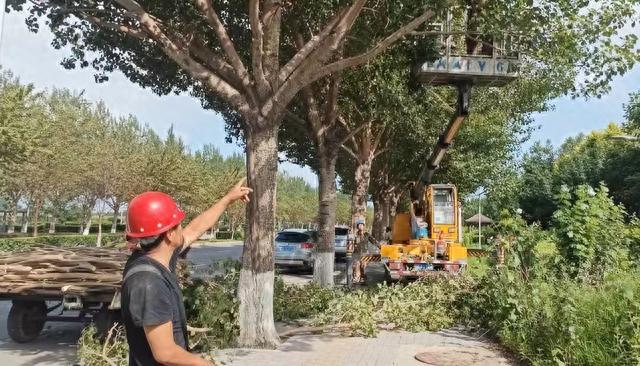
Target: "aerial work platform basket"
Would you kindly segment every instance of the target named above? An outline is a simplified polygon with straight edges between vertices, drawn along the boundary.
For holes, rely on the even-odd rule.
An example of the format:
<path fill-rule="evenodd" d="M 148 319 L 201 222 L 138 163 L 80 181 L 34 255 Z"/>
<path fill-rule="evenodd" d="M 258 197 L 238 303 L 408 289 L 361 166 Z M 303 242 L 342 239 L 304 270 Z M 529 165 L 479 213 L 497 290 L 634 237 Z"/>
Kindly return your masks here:
<path fill-rule="evenodd" d="M 520 57 L 516 49 L 517 38 L 513 34 L 503 33 L 496 35 L 488 35 L 468 28 L 468 13 L 455 14 L 455 11 L 449 11 L 441 17 L 442 21 L 429 25 L 425 35 L 434 37 L 438 53 L 435 59 L 426 61 L 416 66 L 414 72 L 418 81 L 426 85 L 439 86 L 452 86 L 466 84 L 494 87 L 504 86 L 517 78 L 520 64 Z"/>

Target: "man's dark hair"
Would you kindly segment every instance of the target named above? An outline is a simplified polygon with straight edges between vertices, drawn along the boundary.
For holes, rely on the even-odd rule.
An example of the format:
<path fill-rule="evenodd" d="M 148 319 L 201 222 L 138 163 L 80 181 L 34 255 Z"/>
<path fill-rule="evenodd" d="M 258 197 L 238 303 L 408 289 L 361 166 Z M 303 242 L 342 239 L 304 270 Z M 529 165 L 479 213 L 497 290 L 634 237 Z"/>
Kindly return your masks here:
<path fill-rule="evenodd" d="M 166 232 L 165 232 L 155 236 L 143 238 L 140 239 L 140 247 L 143 252 L 148 252 L 152 250 L 158 246 L 164 239 L 166 236 Z"/>

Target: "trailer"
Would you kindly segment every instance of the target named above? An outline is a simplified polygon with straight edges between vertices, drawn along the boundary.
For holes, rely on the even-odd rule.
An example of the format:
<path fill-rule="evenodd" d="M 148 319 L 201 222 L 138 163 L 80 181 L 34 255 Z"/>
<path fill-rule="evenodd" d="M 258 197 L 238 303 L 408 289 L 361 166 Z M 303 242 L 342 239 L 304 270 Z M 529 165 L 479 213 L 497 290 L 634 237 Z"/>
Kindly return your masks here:
<path fill-rule="evenodd" d="M 7 321 L 8 336 L 17 343 L 27 343 L 38 337 L 47 322 L 77 322 L 87 324 L 92 322 L 97 326 L 98 334 L 106 335 L 112 325 L 120 320 L 120 285 L 124 266 L 128 257 L 128 252 L 114 248 L 99 248 L 77 247 L 71 248 L 49 247 L 36 247 L 26 251 L 0 254 L 0 301 L 12 301 Z"/>
<path fill-rule="evenodd" d="M 9 337 L 17 343 L 27 343 L 37 338 L 47 322 L 71 322 L 87 324 L 94 323 L 100 336 L 106 335 L 114 323 L 119 322 L 120 317 L 118 289 L 110 292 L 81 295 L 66 295 L 59 292 L 43 293 L 37 292 L 27 295 L 0 293 L 0 301 L 12 301 L 7 320 L 7 329 Z"/>

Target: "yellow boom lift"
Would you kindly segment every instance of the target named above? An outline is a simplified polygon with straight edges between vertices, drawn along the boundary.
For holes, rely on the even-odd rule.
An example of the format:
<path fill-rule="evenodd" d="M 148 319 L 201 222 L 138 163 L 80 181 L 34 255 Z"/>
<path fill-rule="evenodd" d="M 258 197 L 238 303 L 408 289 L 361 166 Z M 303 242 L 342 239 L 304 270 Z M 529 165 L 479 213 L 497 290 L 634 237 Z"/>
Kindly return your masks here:
<path fill-rule="evenodd" d="M 462 245 L 462 222 L 461 207 L 456 186 L 452 184 L 431 184 L 433 177 L 446 153 L 469 114 L 470 97 L 472 86 L 503 86 L 517 78 L 518 54 L 510 51 L 512 40 L 506 35 L 499 37 L 487 36 L 469 31 L 460 32 L 452 28 L 452 15 L 448 12 L 443 23 L 432 25 L 436 32 L 441 35 L 440 41 L 444 49 L 442 56 L 432 62 L 427 62 L 419 66 L 415 73 L 420 82 L 434 86 L 455 86 L 458 92 L 456 111 L 451 120 L 439 138 L 419 177 L 411 192 L 413 211 L 417 217 L 427 224 L 426 233 L 418 234 L 412 228 L 412 217 L 410 213 L 398 213 L 393 223 L 391 243 L 381 246 L 379 264 L 376 257 L 371 257 L 365 273 L 367 277 L 382 265 L 387 279 L 395 280 L 416 278 L 438 271 L 446 271 L 450 273 L 458 273 L 466 267 L 468 254 L 467 248 Z"/>

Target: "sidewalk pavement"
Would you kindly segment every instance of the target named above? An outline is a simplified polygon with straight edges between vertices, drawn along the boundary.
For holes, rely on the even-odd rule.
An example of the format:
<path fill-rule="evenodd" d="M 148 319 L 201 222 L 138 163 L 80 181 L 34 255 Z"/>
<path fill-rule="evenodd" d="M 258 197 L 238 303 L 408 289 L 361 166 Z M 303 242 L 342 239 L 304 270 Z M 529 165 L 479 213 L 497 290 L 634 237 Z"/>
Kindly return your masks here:
<path fill-rule="evenodd" d="M 319 335 L 297 336 L 288 339 L 275 350 L 230 349 L 219 351 L 216 358 L 216 363 L 231 366 L 358 366 L 515 366 L 516 363 L 512 361 L 493 344 L 487 341 L 474 338 L 452 330 L 435 333 L 423 332 L 422 333 L 394 332 L 382 331 L 375 338 L 343 337 L 328 335 Z M 415 359 L 416 354 L 428 351 L 432 364 L 423 363 Z"/>

